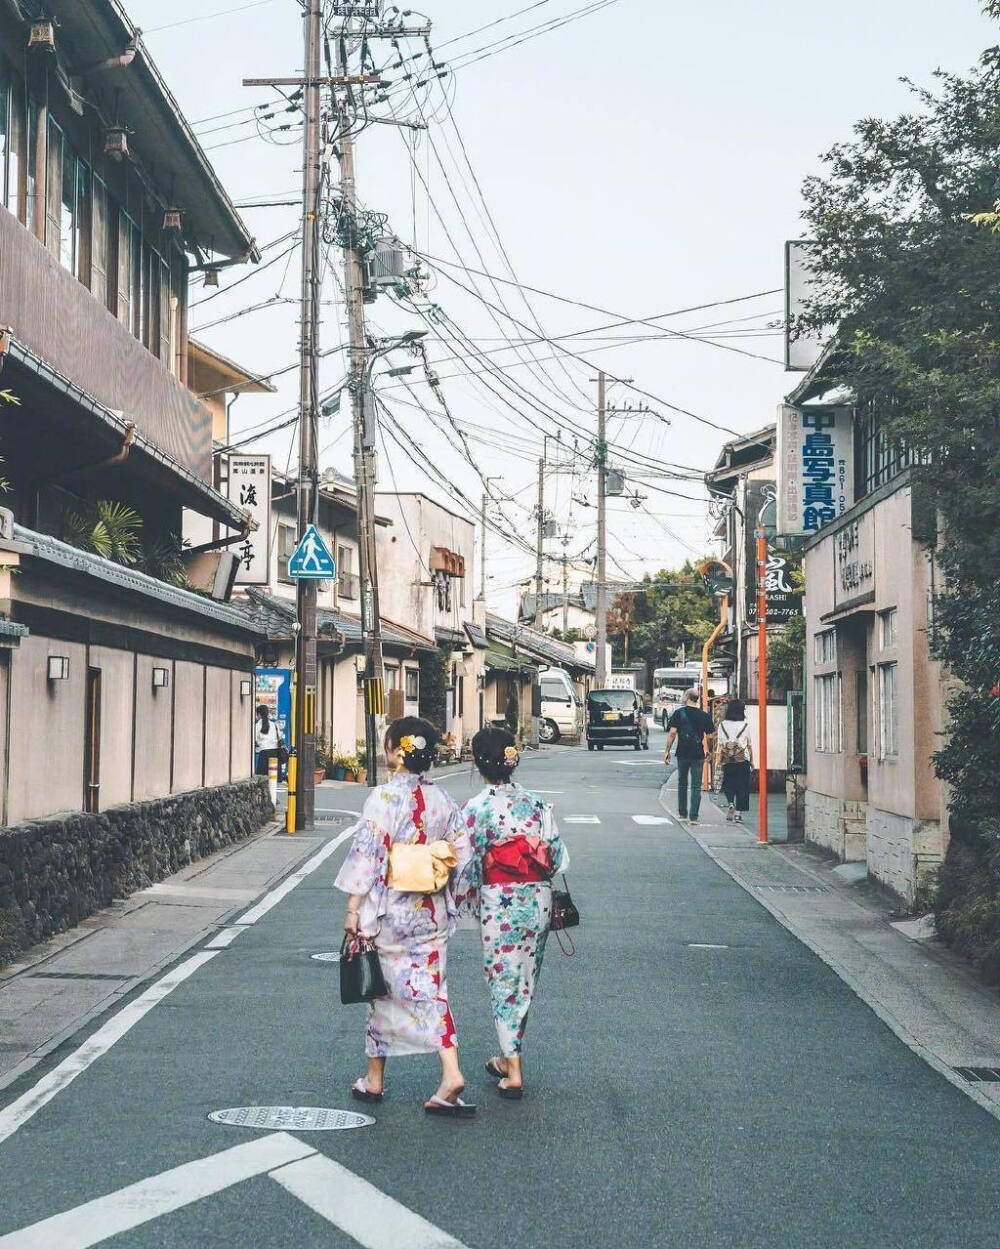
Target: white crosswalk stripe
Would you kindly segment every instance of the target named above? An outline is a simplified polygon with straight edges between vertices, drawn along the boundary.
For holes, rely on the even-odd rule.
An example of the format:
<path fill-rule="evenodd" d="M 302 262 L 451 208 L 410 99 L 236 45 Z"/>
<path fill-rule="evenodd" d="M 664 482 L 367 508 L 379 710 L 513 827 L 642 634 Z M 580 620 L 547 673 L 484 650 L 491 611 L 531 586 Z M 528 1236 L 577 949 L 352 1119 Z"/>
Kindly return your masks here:
<path fill-rule="evenodd" d="M 581 824 L 598 825 L 602 822 L 599 817 L 595 815 L 573 815 L 560 818 L 560 822 L 564 824 Z"/>

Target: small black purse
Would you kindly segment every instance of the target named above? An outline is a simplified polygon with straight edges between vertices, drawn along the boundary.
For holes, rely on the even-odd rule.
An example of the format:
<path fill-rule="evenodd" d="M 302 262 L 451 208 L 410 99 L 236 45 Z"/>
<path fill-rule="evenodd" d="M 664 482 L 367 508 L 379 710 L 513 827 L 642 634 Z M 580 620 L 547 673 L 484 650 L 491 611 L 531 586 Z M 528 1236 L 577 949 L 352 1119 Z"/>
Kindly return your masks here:
<path fill-rule="evenodd" d="M 553 889 L 552 896 L 552 905 L 551 930 L 558 931 L 579 926 L 580 922 L 580 917 L 578 909 L 573 901 L 564 874 L 563 879 L 564 890 Z"/>
<path fill-rule="evenodd" d="M 345 934 L 340 953 L 340 991 L 342 1004 L 353 1004 L 371 1001 L 389 994 L 384 978 L 378 954 L 373 941 L 369 938 Z"/>

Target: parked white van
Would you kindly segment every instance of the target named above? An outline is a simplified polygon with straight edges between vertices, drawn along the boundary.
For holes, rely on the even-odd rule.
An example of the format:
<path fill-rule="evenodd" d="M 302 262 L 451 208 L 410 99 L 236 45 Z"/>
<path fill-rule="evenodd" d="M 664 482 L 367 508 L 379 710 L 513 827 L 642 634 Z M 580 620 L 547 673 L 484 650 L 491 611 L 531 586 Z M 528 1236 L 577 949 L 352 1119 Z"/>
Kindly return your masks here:
<path fill-rule="evenodd" d="M 562 668 L 546 668 L 539 671 L 541 694 L 541 720 L 538 734 L 543 742 L 550 743 L 557 741 L 562 737 L 578 738 L 582 736 L 584 724 L 583 704 L 578 697 L 570 674 Z"/>

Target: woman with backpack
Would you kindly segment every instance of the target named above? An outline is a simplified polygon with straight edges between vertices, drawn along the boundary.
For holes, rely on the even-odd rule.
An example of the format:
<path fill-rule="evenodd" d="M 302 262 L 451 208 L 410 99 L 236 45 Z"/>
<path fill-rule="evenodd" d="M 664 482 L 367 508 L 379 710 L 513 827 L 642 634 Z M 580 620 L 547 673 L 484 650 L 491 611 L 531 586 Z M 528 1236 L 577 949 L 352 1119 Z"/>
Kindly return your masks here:
<path fill-rule="evenodd" d="M 428 1114 L 461 1117 L 472 1115 L 476 1107 L 461 1100 L 465 1083 L 459 1064 L 455 1026 L 449 1004 L 447 977 L 448 944 L 458 922 L 454 884 L 473 856 L 465 822 L 454 800 L 426 776 L 435 761 L 438 733 L 429 722 L 409 716 L 391 723 L 385 737 L 386 758 L 395 771 L 387 783 L 371 791 L 353 831 L 352 843 L 334 885 L 348 895 L 344 928 L 352 938 L 366 937 L 375 944 L 388 993 L 369 1004 L 366 1041 L 367 1071 L 351 1088 L 353 1098 L 374 1104 L 383 1100 L 385 1063 L 388 1057 L 437 1052 L 442 1066 L 442 1082 L 423 1106 Z"/>
<path fill-rule="evenodd" d="M 741 823 L 743 813 L 748 811 L 753 762 L 752 751 L 744 703 L 739 700 L 732 700 L 728 705 L 725 719 L 720 723 L 717 733 L 717 766 L 721 768 L 722 778 L 722 791 L 728 802 L 727 821 Z"/>

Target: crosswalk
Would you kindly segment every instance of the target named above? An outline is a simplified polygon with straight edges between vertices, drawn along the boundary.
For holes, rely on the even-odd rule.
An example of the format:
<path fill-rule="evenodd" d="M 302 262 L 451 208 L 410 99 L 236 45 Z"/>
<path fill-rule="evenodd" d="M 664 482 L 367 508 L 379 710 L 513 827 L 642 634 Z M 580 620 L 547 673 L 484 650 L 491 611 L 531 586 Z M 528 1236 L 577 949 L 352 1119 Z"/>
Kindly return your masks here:
<path fill-rule="evenodd" d="M 601 817 L 595 814 L 572 814 L 558 817 L 560 825 L 602 825 Z M 664 825 L 672 823 L 669 819 L 661 816 L 641 815 L 631 815 L 631 821 L 635 824 L 641 826 Z"/>

